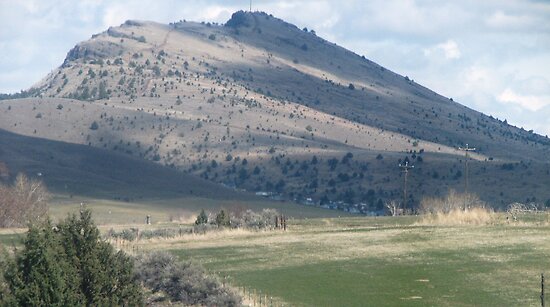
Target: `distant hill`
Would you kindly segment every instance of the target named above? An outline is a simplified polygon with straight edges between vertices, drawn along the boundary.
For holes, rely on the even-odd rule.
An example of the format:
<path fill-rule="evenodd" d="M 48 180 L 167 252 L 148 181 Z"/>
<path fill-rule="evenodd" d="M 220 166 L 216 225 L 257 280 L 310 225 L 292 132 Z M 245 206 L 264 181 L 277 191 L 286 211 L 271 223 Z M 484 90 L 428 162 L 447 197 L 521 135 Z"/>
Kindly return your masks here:
<path fill-rule="evenodd" d="M 100 148 L 120 153 L 131 161 L 150 160 L 218 184 L 254 192 L 280 193 L 285 198 L 316 202 L 341 201 L 348 203 L 363 203 L 361 210 L 380 210 L 384 201 L 401 198 L 402 175 L 397 165 L 406 159 L 416 166 L 410 176 L 410 205 L 417 205 L 423 196 L 443 195 L 451 188 L 462 190 L 464 186 L 464 154 L 456 148 L 467 144 L 476 147 L 470 173 L 471 189 L 494 206 L 503 206 L 513 201 L 545 201 L 549 198 L 550 168 L 546 160 L 550 147 L 550 139 L 516 127 L 471 109 L 432 91 L 363 57 L 318 37 L 313 31 L 299 28 L 265 13 L 241 12 L 235 13 L 225 25 L 181 21 L 167 25 L 144 21 L 128 21 L 80 43 L 70 50 L 63 64 L 26 92 L 12 99 L 0 101 L 0 128 L 19 134 Z"/>

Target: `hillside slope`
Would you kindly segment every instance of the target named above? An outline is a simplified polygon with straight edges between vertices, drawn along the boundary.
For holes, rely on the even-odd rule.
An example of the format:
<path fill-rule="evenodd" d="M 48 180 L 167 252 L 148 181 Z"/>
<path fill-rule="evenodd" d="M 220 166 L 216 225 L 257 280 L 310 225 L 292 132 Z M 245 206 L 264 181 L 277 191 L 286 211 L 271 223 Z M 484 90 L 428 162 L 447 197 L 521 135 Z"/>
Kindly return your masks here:
<path fill-rule="evenodd" d="M 550 198 L 545 186 L 550 180 L 545 157 L 549 151 L 550 140 L 467 108 L 381 66 L 306 31 L 266 14 L 237 12 L 224 26 L 183 21 L 166 25 L 150 22 L 130 21 L 96 35 L 71 50 L 62 66 L 55 70 L 29 91 L 35 98 L 0 101 L 0 128 L 27 135 L 108 149 L 158 162 L 218 183 L 254 191 L 276 192 L 292 198 L 366 203 L 369 210 L 380 209 L 383 201 L 400 197 L 401 175 L 396 165 L 406 158 L 417 166 L 411 176 L 411 204 L 416 204 L 423 195 L 441 195 L 451 188 L 463 189 L 463 153 L 456 149 L 468 143 L 478 148 L 471 166 L 473 190 L 495 205 L 503 205 L 510 201 L 543 200 Z M 514 169 L 514 178 L 506 177 Z"/>
<path fill-rule="evenodd" d="M 212 199 L 236 199 L 249 200 L 254 198 L 248 195 L 220 187 L 213 183 L 147 161 L 111 151 L 86 146 L 19 135 L 0 129 L 0 161 L 9 167 L 9 172 L 14 175 L 22 171 L 32 177 L 38 177 L 44 180 L 50 191 L 59 194 L 76 194 L 82 196 L 102 198 L 112 198 L 126 201 L 160 197 L 171 198 L 190 196 Z"/>

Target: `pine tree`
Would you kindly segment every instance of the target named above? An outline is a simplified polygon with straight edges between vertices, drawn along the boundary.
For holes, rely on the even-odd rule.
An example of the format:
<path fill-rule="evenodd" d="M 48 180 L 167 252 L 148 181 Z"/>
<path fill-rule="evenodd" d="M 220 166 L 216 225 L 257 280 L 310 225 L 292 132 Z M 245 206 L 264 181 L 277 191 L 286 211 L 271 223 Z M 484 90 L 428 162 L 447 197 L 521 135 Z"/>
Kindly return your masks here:
<path fill-rule="evenodd" d="M 208 221 L 208 217 L 204 210 L 205 209 L 202 209 L 195 222 L 196 225 L 206 224 Z"/>
<path fill-rule="evenodd" d="M 226 212 L 226 211 L 222 209 L 216 216 L 216 224 L 219 226 L 230 226 L 230 220 L 229 216 Z"/>

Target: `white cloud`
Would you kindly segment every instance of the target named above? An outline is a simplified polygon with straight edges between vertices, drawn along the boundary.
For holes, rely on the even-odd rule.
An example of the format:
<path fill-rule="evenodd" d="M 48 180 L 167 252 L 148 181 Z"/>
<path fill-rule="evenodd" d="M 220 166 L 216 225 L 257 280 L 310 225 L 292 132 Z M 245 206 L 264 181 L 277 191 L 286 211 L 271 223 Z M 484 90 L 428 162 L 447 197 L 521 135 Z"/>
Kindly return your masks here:
<path fill-rule="evenodd" d="M 104 13 L 103 22 L 103 26 L 106 28 L 112 26 L 121 24 L 130 19 L 136 19 L 138 18 L 133 18 L 134 14 L 133 14 L 127 9 L 121 6 L 116 5 L 112 6 L 106 8 Z"/>
<path fill-rule="evenodd" d="M 501 102 L 515 104 L 521 106 L 521 107 L 530 111 L 538 111 L 543 108 L 550 105 L 550 97 L 546 96 L 524 95 L 516 93 L 513 89 L 507 88 L 496 98 Z"/>
<path fill-rule="evenodd" d="M 438 44 L 435 46 L 430 48 L 424 49 L 424 55 L 428 57 L 430 57 L 436 55 L 441 52 L 443 56 L 447 59 L 459 59 L 461 56 L 461 52 L 456 41 L 452 40 L 447 40 L 446 42 Z"/>
<path fill-rule="evenodd" d="M 532 26 L 535 21 L 532 17 L 523 15 L 523 16 L 507 14 L 499 10 L 495 12 L 486 19 L 485 23 L 490 27 L 501 29 L 515 29 L 527 27 Z"/>
<path fill-rule="evenodd" d="M 461 57 L 461 53 L 457 43 L 453 40 L 449 40 L 446 42 L 438 45 L 437 48 L 438 48 L 442 49 L 447 59 L 457 59 Z"/>

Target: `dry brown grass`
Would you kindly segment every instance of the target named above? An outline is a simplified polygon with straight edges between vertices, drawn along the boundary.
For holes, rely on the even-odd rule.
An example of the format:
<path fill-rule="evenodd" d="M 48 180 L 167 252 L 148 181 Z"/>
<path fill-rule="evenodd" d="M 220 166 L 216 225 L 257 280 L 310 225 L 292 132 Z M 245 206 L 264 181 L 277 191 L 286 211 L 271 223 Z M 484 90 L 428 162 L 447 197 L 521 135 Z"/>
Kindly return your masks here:
<path fill-rule="evenodd" d="M 460 209 L 453 209 L 448 212 L 441 212 L 441 211 L 434 213 L 427 214 L 416 224 L 423 225 L 438 225 L 442 226 L 449 225 L 447 226 L 466 225 L 484 225 L 491 224 L 495 217 L 495 213 L 485 208 L 476 207 L 464 210 Z"/>
<path fill-rule="evenodd" d="M 420 211 L 426 215 L 417 223 L 423 225 L 486 225 L 491 223 L 495 218 L 494 211 L 485 208 L 485 203 L 481 201 L 476 194 L 458 193 L 454 190 L 450 190 L 447 196 L 443 198 L 424 198 L 421 202 Z"/>

